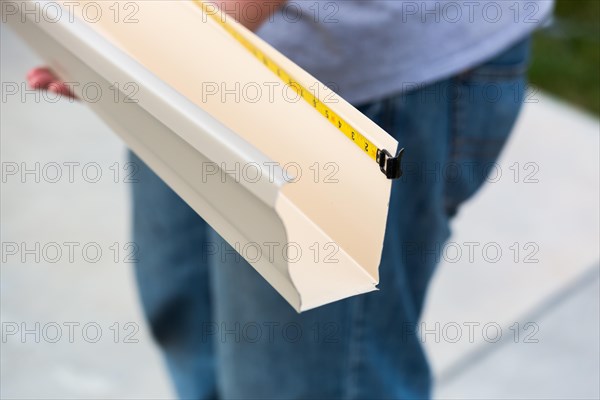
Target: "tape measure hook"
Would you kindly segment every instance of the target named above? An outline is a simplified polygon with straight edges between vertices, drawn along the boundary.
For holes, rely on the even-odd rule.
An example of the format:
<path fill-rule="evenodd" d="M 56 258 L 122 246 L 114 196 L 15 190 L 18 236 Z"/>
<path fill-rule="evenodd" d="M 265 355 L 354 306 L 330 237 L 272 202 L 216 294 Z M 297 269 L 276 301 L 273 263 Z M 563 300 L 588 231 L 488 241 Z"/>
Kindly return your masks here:
<path fill-rule="evenodd" d="M 378 149 L 377 154 L 377 161 L 380 167 L 380 170 L 385 174 L 388 179 L 397 179 L 402 176 L 401 159 L 404 153 L 404 149 L 403 148 L 399 150 L 398 154 L 394 157 L 385 149 Z"/>

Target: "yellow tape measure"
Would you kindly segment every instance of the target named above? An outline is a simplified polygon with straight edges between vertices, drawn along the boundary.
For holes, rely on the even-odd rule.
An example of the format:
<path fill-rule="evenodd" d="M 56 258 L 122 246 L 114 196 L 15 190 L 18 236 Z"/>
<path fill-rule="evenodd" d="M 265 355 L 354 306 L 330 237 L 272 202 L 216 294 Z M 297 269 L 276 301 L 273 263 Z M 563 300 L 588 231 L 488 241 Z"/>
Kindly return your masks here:
<path fill-rule="evenodd" d="M 371 158 L 377 162 L 382 172 L 390 179 L 398 179 L 402 174 L 400 160 L 403 152 L 403 148 L 394 158 L 387 150 L 377 148 L 374 144 L 321 101 L 310 91 L 305 88 L 288 73 L 247 39 L 231 25 L 226 22 L 226 19 L 216 7 L 212 9 L 204 2 L 200 0 L 193 0 L 193 2 L 201 8 L 205 14 L 209 16 L 222 27 L 235 39 L 284 82 L 290 86 L 296 93 L 312 106 L 333 125 L 360 148 L 365 153 Z"/>

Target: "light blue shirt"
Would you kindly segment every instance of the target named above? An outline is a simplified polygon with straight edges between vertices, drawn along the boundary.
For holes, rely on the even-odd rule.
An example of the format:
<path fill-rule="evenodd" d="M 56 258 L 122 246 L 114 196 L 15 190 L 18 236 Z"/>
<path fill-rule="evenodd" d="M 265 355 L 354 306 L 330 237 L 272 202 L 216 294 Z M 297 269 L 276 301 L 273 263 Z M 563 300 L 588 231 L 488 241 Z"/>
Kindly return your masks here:
<path fill-rule="evenodd" d="M 286 6 L 277 12 L 256 33 L 351 103 L 360 104 L 451 76 L 485 61 L 529 34 L 548 19 L 553 7 L 553 0 L 484 0 L 470 1 L 344 0 L 340 1 L 290 0 Z"/>

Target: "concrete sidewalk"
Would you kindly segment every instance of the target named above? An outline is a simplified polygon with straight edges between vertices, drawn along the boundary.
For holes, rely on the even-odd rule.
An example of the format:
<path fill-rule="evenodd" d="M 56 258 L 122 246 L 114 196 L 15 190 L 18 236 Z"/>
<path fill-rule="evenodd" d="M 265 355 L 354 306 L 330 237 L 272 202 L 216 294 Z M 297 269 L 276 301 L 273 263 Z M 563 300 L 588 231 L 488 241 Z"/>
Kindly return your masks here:
<path fill-rule="evenodd" d="M 527 104 L 511 140 L 498 165 L 499 175 L 463 208 L 453 224 L 453 237 L 434 280 L 423 319 L 423 339 L 438 379 L 437 398 L 600 398 L 599 314 L 600 132 L 599 121 L 541 93 L 533 93 Z M 172 398 L 173 392 L 158 352 L 150 338 L 138 302 L 128 257 L 129 205 L 128 168 L 123 144 L 84 105 L 62 101 L 58 103 L 35 102 L 32 96 L 25 103 L 14 97 L 1 104 L 1 152 L 3 165 L 32 168 L 37 161 L 50 175 L 55 162 L 67 173 L 66 163 L 78 163 L 71 183 L 65 176 L 54 184 L 47 176 L 37 183 L 31 174 L 3 177 L 1 200 L 2 242 L 28 245 L 71 242 L 79 243 L 72 262 L 65 255 L 56 263 L 8 258 L 1 268 L 1 317 L 4 335 L 11 329 L 33 329 L 40 322 L 39 336 L 31 332 L 23 342 L 19 334 L 2 337 L 0 398 Z M 1 82 L 23 82 L 25 71 L 41 63 L 3 24 L 1 31 Z M 55 324 L 64 328 L 70 322 L 77 322 L 71 342 L 64 337 L 53 344 Z M 103 251 L 100 258 L 80 253 L 82 246 Z"/>

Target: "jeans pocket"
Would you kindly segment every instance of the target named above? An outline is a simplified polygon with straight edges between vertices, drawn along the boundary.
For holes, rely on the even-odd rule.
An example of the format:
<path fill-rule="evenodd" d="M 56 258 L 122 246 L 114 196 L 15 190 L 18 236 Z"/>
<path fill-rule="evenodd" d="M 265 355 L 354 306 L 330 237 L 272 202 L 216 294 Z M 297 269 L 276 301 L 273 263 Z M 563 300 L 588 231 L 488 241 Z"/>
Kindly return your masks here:
<path fill-rule="evenodd" d="M 476 192 L 492 173 L 497 173 L 496 161 L 512 129 L 522 104 L 525 90 L 530 42 L 529 38 L 522 41 L 488 62 L 454 77 L 452 85 L 453 89 L 449 146 L 450 151 L 445 177 L 445 205 L 448 216 L 453 216 L 457 211 L 459 206 Z"/>

